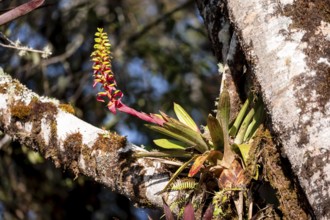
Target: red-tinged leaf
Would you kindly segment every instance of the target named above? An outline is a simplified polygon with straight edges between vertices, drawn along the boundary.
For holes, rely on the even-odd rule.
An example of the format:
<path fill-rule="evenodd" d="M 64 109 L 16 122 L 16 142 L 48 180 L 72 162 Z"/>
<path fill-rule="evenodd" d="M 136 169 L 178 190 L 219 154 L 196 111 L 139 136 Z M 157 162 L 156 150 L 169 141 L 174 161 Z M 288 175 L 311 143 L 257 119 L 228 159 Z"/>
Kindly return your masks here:
<path fill-rule="evenodd" d="M 172 212 L 169 207 L 166 203 L 164 199 L 165 198 L 162 198 L 163 202 L 163 206 L 164 212 L 166 219 L 167 220 L 174 220 L 174 217 Z"/>
<path fill-rule="evenodd" d="M 205 161 L 208 157 L 208 153 L 197 157 L 194 162 L 189 172 L 188 177 L 192 177 L 199 172 L 199 171 L 203 165 Z"/>
<path fill-rule="evenodd" d="M 205 220 L 211 220 L 213 216 L 214 208 L 215 207 L 211 204 L 210 204 L 204 214 L 202 219 Z"/>
<path fill-rule="evenodd" d="M 194 213 L 194 209 L 191 203 L 188 203 L 185 207 L 183 216 L 183 220 L 194 220 L 195 218 Z"/>
<path fill-rule="evenodd" d="M 223 153 L 220 151 L 215 150 L 211 150 L 209 154 L 208 153 L 208 157 L 207 160 L 212 163 L 215 164 L 217 164 L 218 160 L 221 160 L 223 157 Z"/>

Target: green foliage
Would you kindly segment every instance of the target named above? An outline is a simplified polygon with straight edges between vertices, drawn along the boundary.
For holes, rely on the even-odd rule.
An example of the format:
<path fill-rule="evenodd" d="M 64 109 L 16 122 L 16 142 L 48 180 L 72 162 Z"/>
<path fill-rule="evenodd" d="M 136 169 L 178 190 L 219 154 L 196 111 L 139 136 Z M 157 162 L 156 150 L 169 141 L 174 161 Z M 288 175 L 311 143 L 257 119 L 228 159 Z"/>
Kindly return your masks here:
<path fill-rule="evenodd" d="M 176 115 L 179 120 L 179 121 L 183 123 L 189 127 L 193 130 L 199 131 L 198 127 L 194 121 L 186 111 L 178 104 L 174 103 L 174 110 Z"/>
<path fill-rule="evenodd" d="M 184 179 L 180 179 L 178 180 L 174 183 L 173 184 L 170 189 L 172 190 L 170 191 L 174 191 L 179 190 L 177 191 L 186 190 L 191 190 L 195 189 L 198 184 L 194 178 L 188 178 Z"/>
<path fill-rule="evenodd" d="M 172 150 L 181 150 L 184 152 L 192 152 L 191 156 L 171 177 L 170 181 L 160 193 L 167 191 L 184 190 L 193 190 L 197 186 L 196 181 L 186 180 L 182 181 L 177 179 L 181 172 L 191 166 L 187 177 L 194 177 L 197 173 L 201 173 L 201 177 L 210 173 L 214 176 L 218 176 L 218 190 L 213 197 L 212 202 L 214 209 L 213 215 L 224 218 L 233 215 L 235 208 L 231 204 L 234 195 L 233 191 L 242 191 L 252 178 L 257 178 L 259 174 L 257 169 L 249 176 L 244 170 L 246 165 L 253 159 L 249 157 L 254 135 L 262 122 L 264 117 L 264 108 L 261 99 L 256 98 L 254 103 L 251 94 L 244 104 L 231 127 L 229 123 L 230 113 L 230 100 L 228 91 L 224 90 L 220 95 L 217 110 L 216 117 L 209 114 L 207 118 L 207 126 L 205 130 L 209 135 L 203 134 L 198 130 L 196 125 L 188 114 L 180 105 L 176 104 L 174 106 L 175 113 L 179 120 L 170 117 L 161 112 L 161 114 L 166 122 L 162 126 L 152 125 L 146 125 L 151 129 L 166 135 L 177 140 L 161 139 L 154 140 L 155 144 L 168 151 L 167 157 L 175 157 L 176 155 L 170 155 Z M 208 182 L 204 182 L 200 179 L 198 186 L 206 186 Z M 179 213 L 184 211 L 182 206 Z M 241 158 L 240 163 L 236 158 Z M 186 204 L 190 200 L 184 200 Z M 194 195 L 198 196 L 197 190 Z M 170 186 L 176 180 L 176 181 L 170 188 Z"/>
<path fill-rule="evenodd" d="M 183 146 L 183 143 L 175 140 L 165 139 L 157 139 L 153 141 L 155 142 L 154 143 L 158 146 L 165 149 L 174 149 L 183 150 L 187 147 Z M 186 146 L 188 146 L 187 144 Z"/>

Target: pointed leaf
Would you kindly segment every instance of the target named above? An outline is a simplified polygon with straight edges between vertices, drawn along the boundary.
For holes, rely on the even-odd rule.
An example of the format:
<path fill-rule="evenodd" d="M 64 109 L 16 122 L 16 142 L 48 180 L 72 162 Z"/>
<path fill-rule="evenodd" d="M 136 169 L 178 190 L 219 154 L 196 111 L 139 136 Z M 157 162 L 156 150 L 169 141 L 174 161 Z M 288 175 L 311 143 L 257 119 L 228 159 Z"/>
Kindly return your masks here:
<path fill-rule="evenodd" d="M 248 156 L 249 158 L 249 153 L 251 146 L 248 144 L 239 144 L 238 146 L 237 144 L 239 151 L 240 149 L 240 153 L 245 165 L 247 164 Z"/>
<path fill-rule="evenodd" d="M 216 118 L 211 115 L 209 115 L 207 119 L 207 126 L 212 140 L 213 144 L 215 150 L 219 150 L 223 151 L 224 147 L 224 139 L 223 130 L 219 122 Z"/>
<path fill-rule="evenodd" d="M 163 202 L 163 208 L 166 220 L 175 220 L 174 216 L 168 205 L 166 203 L 164 199 L 165 198 L 162 198 Z"/>
<path fill-rule="evenodd" d="M 183 216 L 183 220 L 195 220 L 194 211 L 194 209 L 191 203 L 189 202 L 185 207 Z"/>
<path fill-rule="evenodd" d="M 243 142 L 244 136 L 248 127 L 248 124 L 249 126 L 251 120 L 252 120 L 254 113 L 255 115 L 255 110 L 253 107 L 249 112 L 244 119 L 244 120 L 241 126 L 240 127 L 236 137 L 234 141 L 234 143 L 239 144 L 241 144 Z"/>
<path fill-rule="evenodd" d="M 182 150 L 171 150 L 169 151 L 162 152 L 154 151 L 150 152 L 148 151 L 140 151 L 133 154 L 133 157 L 139 158 L 144 157 L 160 157 L 160 158 L 164 157 L 181 158 L 190 158 L 192 157 L 192 153 L 186 152 Z"/>
<path fill-rule="evenodd" d="M 235 120 L 233 125 L 230 129 L 229 134 L 231 137 L 235 137 L 244 117 L 246 114 L 249 106 L 252 101 L 253 97 L 253 95 L 251 92 L 250 94 L 247 100 L 246 100 L 239 113 Z"/>
<path fill-rule="evenodd" d="M 152 141 L 158 146 L 162 148 L 169 149 L 173 149 L 184 150 L 187 146 L 188 145 L 184 145 L 182 142 L 168 139 L 157 139 Z"/>
<path fill-rule="evenodd" d="M 181 122 L 191 128 L 192 130 L 199 131 L 198 127 L 194 121 L 186 111 L 178 104 L 174 103 L 174 110 L 176 115 L 180 122 Z"/>
<path fill-rule="evenodd" d="M 253 136 L 260 125 L 263 122 L 265 114 L 264 113 L 264 107 L 262 103 L 260 103 L 260 104 L 257 108 L 256 112 L 253 117 L 252 121 L 249 125 L 246 131 L 244 136 L 243 141 L 247 141 L 248 140 Z"/>
<path fill-rule="evenodd" d="M 195 144 L 195 142 L 186 138 L 181 135 L 170 130 L 166 128 L 151 124 L 146 124 L 147 127 L 150 128 L 150 129 L 163 134 L 173 138 L 177 140 L 181 141 L 191 146 L 194 146 Z"/>
<path fill-rule="evenodd" d="M 192 177 L 199 172 L 200 169 L 203 165 L 205 161 L 208 157 L 208 153 L 197 157 L 194 162 L 188 174 L 188 177 Z"/>
<path fill-rule="evenodd" d="M 203 216 L 203 220 L 212 220 L 213 215 L 214 207 L 212 203 L 210 203 L 208 207 Z"/>
<path fill-rule="evenodd" d="M 231 164 L 235 158 L 235 153 L 232 151 L 231 146 L 229 140 L 228 129 L 226 129 L 224 125 L 220 124 L 222 128 L 223 132 L 224 142 L 224 154 L 221 163 L 222 166 L 228 168 L 232 165 Z"/>
<path fill-rule="evenodd" d="M 223 129 L 228 129 L 230 114 L 230 98 L 229 93 L 226 88 L 221 93 L 219 99 L 218 108 L 216 117 L 223 127 Z"/>
<path fill-rule="evenodd" d="M 176 133 L 187 139 L 191 142 L 196 143 L 190 146 L 192 146 L 197 150 L 202 153 L 210 149 L 206 142 L 203 138 L 200 132 L 195 131 L 178 121 L 175 121 L 171 120 L 163 124 L 163 126 L 164 128 Z"/>

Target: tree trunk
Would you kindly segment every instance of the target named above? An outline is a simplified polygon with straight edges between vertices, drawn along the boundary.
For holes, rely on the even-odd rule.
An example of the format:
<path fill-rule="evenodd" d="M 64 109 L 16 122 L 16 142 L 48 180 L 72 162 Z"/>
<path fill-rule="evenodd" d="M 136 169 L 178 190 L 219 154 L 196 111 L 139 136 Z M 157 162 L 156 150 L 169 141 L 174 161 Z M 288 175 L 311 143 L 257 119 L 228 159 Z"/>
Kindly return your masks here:
<path fill-rule="evenodd" d="M 224 51 L 231 47 L 230 42 L 226 37 L 232 37 L 233 32 L 237 33 L 238 38 L 245 55 L 251 75 L 255 83 L 259 86 L 271 120 L 270 126 L 282 147 L 282 155 L 289 159 L 293 173 L 298 177 L 301 186 L 306 195 L 317 219 L 330 219 L 330 100 L 330 0 L 310 1 L 299 0 L 295 1 L 273 0 L 268 1 L 256 0 L 249 1 L 241 0 L 213 1 L 205 1 L 197 0 L 199 9 L 204 19 L 215 54 L 220 62 L 228 62 L 231 68 L 240 67 L 245 62 L 240 59 L 233 60 L 233 56 L 226 57 Z M 233 73 L 236 85 L 241 86 L 239 80 L 243 78 L 239 71 Z M 237 45 L 235 51 L 240 51 Z M 230 19 L 231 26 L 227 27 Z"/>

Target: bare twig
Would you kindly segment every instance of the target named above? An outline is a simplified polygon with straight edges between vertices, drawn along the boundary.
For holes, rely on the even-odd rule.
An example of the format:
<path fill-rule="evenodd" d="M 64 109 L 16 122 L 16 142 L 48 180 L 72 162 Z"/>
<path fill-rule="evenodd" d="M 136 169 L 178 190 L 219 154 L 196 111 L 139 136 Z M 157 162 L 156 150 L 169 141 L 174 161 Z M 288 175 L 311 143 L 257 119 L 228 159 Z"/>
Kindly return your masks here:
<path fill-rule="evenodd" d="M 32 11 L 40 6 L 44 3 L 44 0 L 32 0 L 15 8 L 1 15 L 0 16 L 0 25 L 2 25 L 11 21 L 28 13 Z"/>
<path fill-rule="evenodd" d="M 40 53 L 43 58 L 47 58 L 48 56 L 52 54 L 49 48 L 49 47 L 46 46 L 43 50 L 39 50 L 27 47 L 28 46 L 22 46 L 19 41 L 14 42 L 1 33 L 0 34 L 0 46 L 7 48 L 19 50 L 22 55 L 26 52 Z"/>

